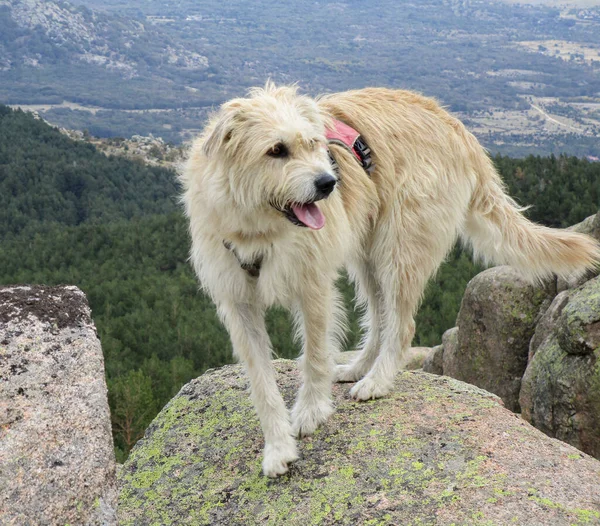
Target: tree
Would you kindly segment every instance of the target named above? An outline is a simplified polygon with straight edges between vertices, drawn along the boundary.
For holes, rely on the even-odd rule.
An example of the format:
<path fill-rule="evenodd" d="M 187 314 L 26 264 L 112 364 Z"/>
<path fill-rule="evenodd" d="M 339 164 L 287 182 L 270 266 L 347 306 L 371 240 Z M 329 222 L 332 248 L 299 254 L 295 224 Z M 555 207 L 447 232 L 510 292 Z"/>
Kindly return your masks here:
<path fill-rule="evenodd" d="M 111 410 L 111 419 L 115 441 L 116 451 L 121 458 L 116 460 L 122 461 L 132 447 L 143 435 L 147 427 L 158 411 L 158 407 L 154 398 L 151 379 L 140 370 L 131 370 L 124 375 L 109 382 L 109 399 Z"/>

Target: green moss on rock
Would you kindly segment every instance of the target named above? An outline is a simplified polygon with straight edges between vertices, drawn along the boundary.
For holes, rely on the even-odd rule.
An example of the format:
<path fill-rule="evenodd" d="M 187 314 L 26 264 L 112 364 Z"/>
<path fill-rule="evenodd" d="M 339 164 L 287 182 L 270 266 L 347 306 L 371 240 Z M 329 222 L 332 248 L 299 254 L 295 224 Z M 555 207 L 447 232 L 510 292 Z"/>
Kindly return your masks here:
<path fill-rule="evenodd" d="M 555 300 L 542 321 L 534 339 L 535 350 L 522 381 L 520 400 L 524 418 L 549 435 L 565 441 L 600 459 L 600 278 L 595 278 L 577 288 L 561 294 Z"/>

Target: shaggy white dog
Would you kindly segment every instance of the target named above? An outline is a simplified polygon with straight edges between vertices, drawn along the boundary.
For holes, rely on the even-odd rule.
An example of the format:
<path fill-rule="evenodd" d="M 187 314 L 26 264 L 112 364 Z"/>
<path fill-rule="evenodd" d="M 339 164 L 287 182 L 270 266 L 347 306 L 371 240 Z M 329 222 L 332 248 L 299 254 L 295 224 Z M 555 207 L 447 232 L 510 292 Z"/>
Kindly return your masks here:
<path fill-rule="evenodd" d="M 265 437 L 263 472 L 270 477 L 283 474 L 297 457 L 295 437 L 310 434 L 332 414 L 331 381 L 357 382 L 349 393 L 359 401 L 382 397 L 391 390 L 396 372 L 403 367 L 415 328 L 414 317 L 425 286 L 459 236 L 472 245 L 475 254 L 488 262 L 513 265 L 531 280 L 582 273 L 600 261 L 600 249 L 593 239 L 580 234 L 550 229 L 529 222 L 507 194 L 489 158 L 474 136 L 434 101 L 411 92 L 382 89 L 367 89 L 330 95 L 316 100 L 298 94 L 294 87 L 277 87 L 270 83 L 263 89 L 252 89 L 248 97 L 227 101 L 210 121 L 201 137 L 195 143 L 181 177 L 192 242 L 191 259 L 203 288 L 211 295 L 229 332 L 235 353 L 244 363 L 251 385 L 251 393 Z M 304 380 L 290 418 L 276 383 L 271 360 L 272 347 L 264 324 L 265 309 L 276 303 L 292 310 L 303 341 L 302 369 Z M 365 304 L 365 338 L 360 356 L 351 365 L 334 367 L 334 359 L 343 330 L 343 315 L 334 282 L 343 266 L 357 285 L 359 300 Z M 334 127 L 337 119 L 357 130 L 371 148 L 374 170 L 369 174 L 348 149 L 326 141 L 326 130 Z M 328 149 L 338 165 L 334 171 Z"/>

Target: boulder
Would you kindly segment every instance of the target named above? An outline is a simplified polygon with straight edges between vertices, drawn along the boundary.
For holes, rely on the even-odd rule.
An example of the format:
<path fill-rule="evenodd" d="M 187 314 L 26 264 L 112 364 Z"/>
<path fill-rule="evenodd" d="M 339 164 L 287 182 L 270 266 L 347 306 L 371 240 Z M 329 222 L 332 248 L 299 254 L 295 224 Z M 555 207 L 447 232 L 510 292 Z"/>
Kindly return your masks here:
<path fill-rule="evenodd" d="M 409 349 L 407 355 L 406 370 L 414 370 L 422 368 L 425 361 L 432 351 L 432 348 L 428 347 L 413 347 Z"/>
<path fill-rule="evenodd" d="M 600 240 L 600 211 L 594 215 L 588 217 L 581 222 L 577 224 L 567 228 L 567 230 L 587 234 L 593 237 L 598 240 Z"/>
<path fill-rule="evenodd" d="M 561 439 L 600 459 L 600 277 L 596 277 L 578 288 L 564 292 L 557 296 L 538 326 L 535 337 L 532 341 L 533 354 L 523 378 L 520 399 L 523 417 L 548 435 Z"/>
<path fill-rule="evenodd" d="M 518 271 L 508 266 L 501 266 L 484 271 L 473 278 L 467 286 L 457 319 L 458 331 L 458 343 L 455 354 L 444 352 L 444 374 L 473 384 L 497 394 L 512 411 L 519 412 L 519 396 L 521 380 L 527 365 L 530 341 L 534 333 L 536 324 L 542 314 L 550 304 L 555 294 L 555 286 L 550 283 L 543 287 L 535 287 L 522 278 Z"/>
<path fill-rule="evenodd" d="M 399 374 L 394 391 L 386 398 L 365 403 L 350 400 L 348 384 L 336 384 L 332 390 L 337 411 L 313 436 L 299 441 L 300 458 L 285 476 L 270 480 L 261 473 L 262 433 L 248 394 L 248 384 L 241 366 L 228 366 L 210 371 L 184 386 L 150 425 L 144 438 L 135 446 L 120 473 L 119 522 L 123 525 L 151 524 L 206 525 L 296 525 L 419 524 L 423 525 L 482 524 L 570 525 L 600 523 L 600 462 L 569 446 L 546 436 L 506 409 L 494 395 L 456 380 L 412 370 Z M 275 362 L 280 389 L 289 406 L 301 381 L 295 361 L 279 360 Z"/>
<path fill-rule="evenodd" d="M 544 313 L 535 327 L 535 332 L 530 342 L 529 347 L 528 363 L 532 360 L 535 353 L 541 344 L 551 335 L 555 328 L 563 308 L 569 300 L 569 295 L 568 291 L 563 291 L 556 296 L 549 307 Z"/>
<path fill-rule="evenodd" d="M 596 215 L 590 216 L 580 223 L 567 228 L 567 230 L 583 233 L 591 236 L 600 241 L 600 210 Z M 589 271 L 585 274 L 577 278 L 572 278 L 567 280 L 560 278 L 557 279 L 557 290 L 560 292 L 578 287 L 590 279 L 600 274 L 600 267 Z"/>
<path fill-rule="evenodd" d="M 584 355 L 593 353 L 600 349 L 600 277 L 587 282 L 571 293 L 561 312 L 556 328 L 559 342 L 561 346 L 567 353 Z"/>
<path fill-rule="evenodd" d="M 422 368 L 425 361 L 432 349 L 428 347 L 412 347 L 407 351 L 406 358 L 406 370 L 414 370 Z M 357 358 L 361 351 L 346 351 L 344 352 L 340 352 L 336 357 L 336 362 L 339 364 L 348 364 L 356 358 Z"/>
<path fill-rule="evenodd" d="M 438 345 L 430 350 L 425 359 L 422 366 L 423 371 L 433 374 L 439 375 L 443 375 L 443 359 L 444 349 L 443 345 Z"/>
<path fill-rule="evenodd" d="M 102 353 L 84 294 L 76 287 L 0 287 L 0 524 L 99 524 L 108 525 L 116 523 L 116 486 L 115 463 Z"/>
<path fill-rule="evenodd" d="M 444 332 L 442 339 L 442 345 L 443 349 L 442 358 L 442 362 L 444 374 L 450 375 L 444 371 L 458 371 L 460 368 L 460 357 L 458 339 L 458 327 L 454 327 Z"/>

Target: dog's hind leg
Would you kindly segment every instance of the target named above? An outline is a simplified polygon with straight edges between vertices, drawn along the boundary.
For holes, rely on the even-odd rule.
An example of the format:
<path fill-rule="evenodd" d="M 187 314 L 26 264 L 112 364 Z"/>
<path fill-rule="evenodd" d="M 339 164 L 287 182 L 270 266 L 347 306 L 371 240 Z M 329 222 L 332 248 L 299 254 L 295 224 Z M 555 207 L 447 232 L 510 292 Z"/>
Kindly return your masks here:
<path fill-rule="evenodd" d="M 343 312 L 339 295 L 332 278 L 328 283 L 325 279 L 314 280 L 306 283 L 301 293 L 297 322 L 300 326 L 303 337 L 303 354 L 300 362 L 303 375 L 303 384 L 299 391 L 295 405 L 292 411 L 292 424 L 295 433 L 300 436 L 312 434 L 333 412 L 331 397 L 331 390 L 333 377 L 334 357 L 337 353 L 344 323 Z"/>
<path fill-rule="evenodd" d="M 381 349 L 370 371 L 350 391 L 351 396 L 359 400 L 366 400 L 385 396 L 392 388 L 397 371 L 407 365 L 408 352 L 415 330 L 414 317 L 427 282 L 444 258 L 456 238 L 456 224 L 460 224 L 460 209 L 455 215 L 459 217 L 441 218 L 437 217 L 427 218 L 417 215 L 420 211 L 396 211 L 383 222 L 383 227 L 375 233 L 374 246 L 371 263 L 378 282 L 381 295 Z"/>
<path fill-rule="evenodd" d="M 404 293 L 396 296 L 389 289 L 383 291 L 384 299 L 383 327 L 381 337 L 381 350 L 369 372 L 351 388 L 350 394 L 354 399 L 365 400 L 379 398 L 388 394 L 392 387 L 397 371 L 406 365 L 405 358 L 415 332 L 414 314 L 418 305 L 420 292 L 411 294 Z"/>
<path fill-rule="evenodd" d="M 379 353 L 381 340 L 381 305 L 382 295 L 376 278 L 368 261 L 362 259 L 360 262 L 347 266 L 356 284 L 358 304 L 365 306 L 365 312 L 362 320 L 362 324 L 365 334 L 361 342 L 361 350 L 358 356 L 349 364 L 336 366 L 334 379 L 338 382 L 356 382 L 366 375 L 373 365 Z"/>
<path fill-rule="evenodd" d="M 271 360 L 271 343 L 265 327 L 264 318 L 264 311 L 255 305 L 223 302 L 219 306 L 219 312 L 229 331 L 235 355 L 239 357 L 245 366 L 251 385 L 251 396 L 261 424 L 265 440 L 264 454 L 262 466 L 264 474 L 270 477 L 275 477 L 288 471 L 288 464 L 298 458 L 295 440 L 292 435 L 292 430 L 287 409 L 277 386 L 275 378 L 275 373 Z"/>

